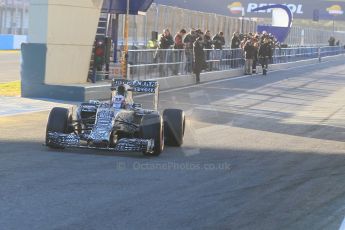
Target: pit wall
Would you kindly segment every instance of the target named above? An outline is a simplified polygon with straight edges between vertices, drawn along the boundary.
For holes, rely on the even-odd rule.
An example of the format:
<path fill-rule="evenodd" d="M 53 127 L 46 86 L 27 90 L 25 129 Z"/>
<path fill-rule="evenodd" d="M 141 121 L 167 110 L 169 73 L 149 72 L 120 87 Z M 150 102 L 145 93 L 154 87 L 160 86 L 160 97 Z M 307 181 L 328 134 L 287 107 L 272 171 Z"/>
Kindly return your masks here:
<path fill-rule="evenodd" d="M 94 84 L 79 84 L 61 85 L 43 84 L 37 83 L 43 79 L 37 78 L 32 78 L 30 82 L 26 81 L 22 81 L 22 97 L 58 99 L 60 100 L 81 102 L 91 100 L 109 100 L 110 94 L 110 82 L 101 82 Z M 194 75 L 186 75 L 184 76 L 177 76 L 155 79 L 158 80 L 160 86 L 160 90 L 165 90 L 188 86 L 195 85 L 195 79 Z M 201 82 L 209 82 L 243 76 L 243 68 L 223 71 L 203 73 L 201 75 Z M 34 61 L 23 63 L 25 70 L 25 65 L 35 66 L 34 68 L 26 72 L 25 75 L 44 76 L 43 72 L 37 72 L 37 70 L 43 70 L 39 64 L 45 59 L 45 51 L 44 47 L 27 47 L 24 49 L 31 49 L 40 50 L 36 53 L 35 60 L 41 60 L 38 62 Z M 308 65 L 315 65 L 319 63 L 319 59 L 312 59 L 295 62 L 270 65 L 269 71 L 276 70 L 285 70 L 285 69 L 301 67 Z M 322 62 L 331 61 L 336 61 L 340 59 L 345 60 L 345 54 L 322 58 Z M 25 52 L 22 57 L 25 58 Z"/>

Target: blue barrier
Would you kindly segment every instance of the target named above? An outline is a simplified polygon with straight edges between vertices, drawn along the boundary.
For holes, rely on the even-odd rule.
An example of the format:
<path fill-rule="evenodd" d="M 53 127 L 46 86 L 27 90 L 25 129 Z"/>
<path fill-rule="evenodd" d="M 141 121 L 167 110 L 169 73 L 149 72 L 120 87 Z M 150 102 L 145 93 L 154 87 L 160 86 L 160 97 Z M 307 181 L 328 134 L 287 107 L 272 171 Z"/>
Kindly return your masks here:
<path fill-rule="evenodd" d="M 18 50 L 21 48 L 21 44 L 26 42 L 27 40 L 27 36 L 25 35 L 0 35 L 0 50 Z"/>
<path fill-rule="evenodd" d="M 13 35 L 0 35 L 0 50 L 12 50 L 13 48 Z"/>

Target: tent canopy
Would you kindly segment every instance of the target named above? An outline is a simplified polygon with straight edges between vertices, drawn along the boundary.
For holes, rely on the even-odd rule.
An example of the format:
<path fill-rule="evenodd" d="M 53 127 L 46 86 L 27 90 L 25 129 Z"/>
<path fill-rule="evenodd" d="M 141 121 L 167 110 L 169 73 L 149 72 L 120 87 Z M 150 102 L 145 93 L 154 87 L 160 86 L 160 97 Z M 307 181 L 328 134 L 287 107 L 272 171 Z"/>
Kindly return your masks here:
<path fill-rule="evenodd" d="M 126 14 L 127 8 L 127 0 L 104 0 L 102 10 L 103 13 L 124 14 Z M 153 1 L 154 0 L 130 0 L 129 9 L 129 13 L 133 15 L 137 15 L 139 11 L 140 12 L 146 12 L 151 5 Z"/>

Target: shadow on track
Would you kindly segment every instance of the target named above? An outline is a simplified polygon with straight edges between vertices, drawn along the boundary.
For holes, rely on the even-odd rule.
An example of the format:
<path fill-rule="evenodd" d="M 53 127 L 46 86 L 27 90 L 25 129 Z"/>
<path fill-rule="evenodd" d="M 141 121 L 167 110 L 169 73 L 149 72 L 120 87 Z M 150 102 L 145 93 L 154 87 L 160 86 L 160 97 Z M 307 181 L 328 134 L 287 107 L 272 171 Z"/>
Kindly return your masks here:
<path fill-rule="evenodd" d="M 243 149 L 208 148 L 199 148 L 200 154 L 192 157 L 182 157 L 183 149 L 169 149 L 158 158 L 124 157 L 115 155 L 99 154 L 95 151 L 88 153 L 77 153 L 48 151 L 35 142 L 5 142 L 0 143 L 0 183 L 0 209 L 2 225 L 5 229 L 36 228 L 40 229 L 63 228 L 85 228 L 87 222 L 87 229 L 115 226 L 121 229 L 126 228 L 139 229 L 155 228 L 176 229 L 182 227 L 200 229 L 306 229 L 337 229 L 343 218 L 343 202 L 345 198 L 344 164 L 345 156 L 340 154 L 308 152 Z M 227 162 L 231 169 L 216 168 Z M 47 221 L 35 221 L 38 215 Z M 119 162 L 123 168 L 117 168 Z"/>

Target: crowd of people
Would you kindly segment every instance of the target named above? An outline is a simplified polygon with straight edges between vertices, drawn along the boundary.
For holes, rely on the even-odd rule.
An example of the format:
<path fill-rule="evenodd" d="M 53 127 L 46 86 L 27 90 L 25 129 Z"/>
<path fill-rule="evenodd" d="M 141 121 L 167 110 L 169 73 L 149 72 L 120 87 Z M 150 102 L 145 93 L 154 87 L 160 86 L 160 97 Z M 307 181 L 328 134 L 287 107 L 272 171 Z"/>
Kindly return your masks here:
<path fill-rule="evenodd" d="M 163 33 L 159 36 L 157 46 L 156 45 L 157 50 L 175 49 L 176 50 L 184 50 L 186 60 L 185 71 L 187 73 L 195 73 L 198 81 L 201 71 L 208 68 L 208 66 L 205 59 L 205 50 L 217 49 L 221 50 L 225 44 L 225 40 L 223 32 L 220 32 L 213 36 L 209 30 L 203 32 L 199 29 L 192 29 L 188 32 L 184 29 L 182 29 L 173 36 L 168 29 L 164 29 Z M 157 54 L 155 58 L 161 63 L 164 62 L 167 56 L 164 52 L 160 51 L 158 56 Z M 171 58 L 175 61 L 179 59 L 180 53 L 175 52 Z M 169 68 L 172 68 L 173 73 L 177 74 L 178 70 L 178 66 L 169 65 Z M 164 74 L 164 66 L 160 64 L 159 69 L 163 76 Z M 206 52 L 209 56 L 209 51 Z"/>
<path fill-rule="evenodd" d="M 273 54 L 275 48 L 280 46 L 280 45 L 276 38 L 272 35 L 264 31 L 263 33 L 252 33 L 241 35 L 237 32 L 235 32 L 232 38 L 231 44 L 231 48 L 234 49 L 241 48 L 244 52 L 245 63 L 244 66 L 244 73 L 247 75 L 257 74 L 257 68 L 258 62 L 261 66 L 263 75 L 267 75 L 268 65 L 272 60 Z"/>
<path fill-rule="evenodd" d="M 224 33 L 220 31 L 212 37 L 210 30 L 203 31 L 199 29 L 192 29 L 188 32 L 184 29 L 182 29 L 173 36 L 168 29 L 164 29 L 162 34 L 159 36 L 158 41 L 154 48 L 161 51 L 170 49 L 183 50 L 186 58 L 185 72 L 190 73 L 194 72 L 196 76 L 196 82 L 200 83 L 200 74 L 203 70 L 212 69 L 212 63 L 205 62 L 210 58 L 210 53 L 214 50 L 222 50 L 225 45 Z M 235 32 L 231 40 L 231 49 L 242 49 L 245 61 L 244 68 L 246 74 L 252 74 L 257 72 L 256 69 L 257 64 L 260 63 L 262 67 L 264 76 L 267 74 L 268 64 L 272 58 L 274 48 L 277 45 L 276 40 L 273 36 L 265 32 L 261 33 L 256 33 L 242 34 Z M 162 51 L 158 53 L 161 55 L 155 55 L 157 60 L 160 63 L 166 62 L 166 55 L 162 55 Z M 172 65 L 168 67 L 172 69 L 173 73 L 177 74 L 178 69 Z M 179 53 L 175 53 L 172 58 L 172 61 L 177 60 Z M 160 65 L 160 72 L 164 71 L 164 66 Z"/>
<path fill-rule="evenodd" d="M 340 46 L 340 40 L 337 40 L 337 42 L 335 37 L 331 36 L 328 41 L 330 47 L 331 46 Z"/>

